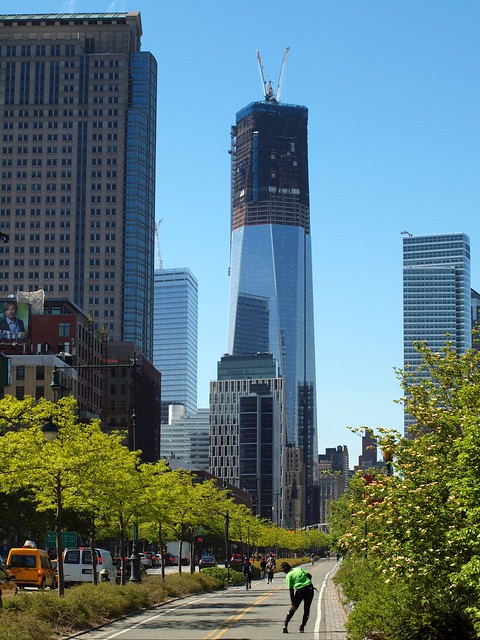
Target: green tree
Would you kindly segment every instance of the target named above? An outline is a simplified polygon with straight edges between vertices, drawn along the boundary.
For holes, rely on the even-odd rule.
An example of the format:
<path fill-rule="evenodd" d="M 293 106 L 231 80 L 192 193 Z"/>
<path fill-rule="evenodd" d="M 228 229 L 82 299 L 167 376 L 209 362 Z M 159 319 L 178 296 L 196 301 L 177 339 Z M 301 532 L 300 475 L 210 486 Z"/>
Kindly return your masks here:
<path fill-rule="evenodd" d="M 450 637 L 458 639 L 476 637 L 480 612 L 477 606 L 480 580 L 479 546 L 480 522 L 478 507 L 480 467 L 479 412 L 480 382 L 479 353 L 472 351 L 458 357 L 450 344 L 439 353 L 431 353 L 423 343 L 416 346 L 424 358 L 420 371 L 398 372 L 405 391 L 404 406 L 417 422 L 408 437 L 381 429 L 376 433 L 380 446 L 393 453 L 394 473 L 392 477 L 377 471 L 355 478 L 347 495 L 332 512 L 332 523 L 339 547 L 349 554 L 339 576 L 346 594 L 356 603 L 348 621 L 353 639 L 376 633 L 378 637 L 395 639 L 416 638 L 424 640 Z M 346 529 L 343 536 L 338 535 L 343 522 Z"/>

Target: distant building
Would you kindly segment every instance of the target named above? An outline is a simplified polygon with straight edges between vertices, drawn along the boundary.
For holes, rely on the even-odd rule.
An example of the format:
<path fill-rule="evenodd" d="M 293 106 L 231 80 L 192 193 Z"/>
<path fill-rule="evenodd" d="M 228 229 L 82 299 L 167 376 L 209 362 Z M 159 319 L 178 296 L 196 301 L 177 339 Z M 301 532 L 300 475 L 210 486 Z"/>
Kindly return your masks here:
<path fill-rule="evenodd" d="M 339 445 L 335 448 L 326 448 L 324 454 L 319 454 L 319 495 L 320 493 L 319 523 L 323 524 L 327 523 L 328 517 L 328 507 L 330 502 L 338 500 L 347 489 L 350 476 L 349 469 L 349 456 L 347 447 Z"/>
<path fill-rule="evenodd" d="M 438 353 L 450 340 L 457 354 L 464 354 L 472 346 L 471 333 L 472 324 L 471 309 L 470 258 L 470 239 L 465 233 L 451 233 L 447 234 L 414 236 L 403 235 L 403 307 L 404 329 L 404 368 L 414 370 L 423 362 L 414 345 L 414 341 L 425 341 L 428 347 Z M 405 414 L 405 429 L 413 422 L 412 417 Z"/>
<path fill-rule="evenodd" d="M 198 324 L 198 282 L 188 268 L 155 270 L 154 283 L 154 316 L 153 363 L 162 375 L 162 423 L 168 424 L 168 409 L 171 404 L 183 405 L 187 414 L 195 414 L 197 407 Z"/>
<path fill-rule="evenodd" d="M 371 468 L 377 466 L 378 458 L 377 452 L 378 446 L 377 441 L 373 434 L 372 430 L 366 430 L 365 434 L 362 437 L 362 453 L 359 459 L 358 466 L 362 469 Z"/>
<path fill-rule="evenodd" d="M 218 365 L 218 380 L 210 382 L 210 472 L 219 478 L 251 493 L 256 513 L 262 517 L 279 524 L 284 524 L 282 486 L 283 468 L 282 459 L 285 434 L 285 417 L 284 412 L 285 400 L 284 379 L 278 376 L 278 369 L 273 355 L 268 353 L 242 356 L 223 356 Z"/>
<path fill-rule="evenodd" d="M 167 459 L 171 458 L 178 459 L 198 469 L 209 469 L 209 436 L 210 414 L 209 408 L 198 408 L 196 412 L 191 414 L 185 414 L 185 409 L 183 405 L 170 405 L 170 411 L 168 423 L 162 423 L 161 435 L 160 454 L 162 458 Z"/>
<path fill-rule="evenodd" d="M 471 313 L 473 337 L 472 338 L 472 345 L 476 350 L 480 350 L 480 293 L 479 293 L 473 289 L 471 291 Z"/>

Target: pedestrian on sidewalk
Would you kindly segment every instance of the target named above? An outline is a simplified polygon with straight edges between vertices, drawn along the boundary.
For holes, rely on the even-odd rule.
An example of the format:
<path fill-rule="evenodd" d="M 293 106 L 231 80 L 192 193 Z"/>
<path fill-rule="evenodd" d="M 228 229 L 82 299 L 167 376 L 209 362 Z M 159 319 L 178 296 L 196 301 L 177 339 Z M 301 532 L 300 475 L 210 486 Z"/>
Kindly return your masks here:
<path fill-rule="evenodd" d="M 288 624 L 303 600 L 304 606 L 303 617 L 299 632 L 304 634 L 304 629 L 309 617 L 310 609 L 314 594 L 314 589 L 310 574 L 300 567 L 296 567 L 292 569 L 291 565 L 284 561 L 281 565 L 281 569 L 286 575 L 286 584 L 290 594 L 291 605 L 284 622 L 283 633 L 288 633 Z"/>
<path fill-rule="evenodd" d="M 273 581 L 274 574 L 276 563 L 275 557 L 273 553 L 270 553 L 266 561 L 266 563 L 267 583 L 272 583 Z"/>

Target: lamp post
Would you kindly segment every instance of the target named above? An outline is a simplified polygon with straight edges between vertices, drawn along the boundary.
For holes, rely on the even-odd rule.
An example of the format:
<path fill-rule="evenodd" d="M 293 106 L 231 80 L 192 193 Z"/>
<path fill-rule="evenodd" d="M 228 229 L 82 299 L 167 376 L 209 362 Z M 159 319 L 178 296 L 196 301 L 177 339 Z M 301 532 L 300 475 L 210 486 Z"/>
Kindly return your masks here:
<path fill-rule="evenodd" d="M 138 554 L 138 523 L 135 521 L 133 525 L 133 531 L 132 552 L 129 558 L 130 564 L 130 576 L 129 581 L 135 583 L 141 582 L 141 562 L 140 557 Z M 136 405 L 136 391 L 135 370 L 134 368 L 133 393 L 133 410 L 131 418 L 132 434 L 132 450 L 136 451 L 136 413 L 135 409 Z M 136 366 L 135 353 L 134 356 L 134 366 Z"/>
<path fill-rule="evenodd" d="M 225 526 L 224 530 L 225 534 L 225 552 L 226 558 L 225 562 L 227 569 L 227 578 L 231 577 L 230 576 L 230 569 L 229 546 L 229 513 L 228 508 L 224 516 L 225 518 Z"/>
<path fill-rule="evenodd" d="M 59 597 L 63 597 L 64 593 L 64 579 L 63 560 L 62 555 L 63 551 L 62 546 L 62 516 L 63 508 L 62 499 L 61 472 L 58 468 L 55 475 L 56 513 L 55 527 L 56 533 L 57 570 L 58 572 L 58 593 Z M 59 429 L 58 425 L 54 423 L 51 415 L 49 420 L 42 428 L 42 432 L 46 442 L 52 442 L 59 436 Z"/>

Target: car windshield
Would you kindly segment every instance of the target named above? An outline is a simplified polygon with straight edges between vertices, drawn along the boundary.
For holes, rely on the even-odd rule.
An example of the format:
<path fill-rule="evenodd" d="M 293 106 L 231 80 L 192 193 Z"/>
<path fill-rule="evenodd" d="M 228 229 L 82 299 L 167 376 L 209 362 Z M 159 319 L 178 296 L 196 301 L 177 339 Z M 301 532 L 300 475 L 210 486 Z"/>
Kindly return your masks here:
<path fill-rule="evenodd" d="M 34 555 L 25 555 L 12 555 L 10 559 L 10 567 L 35 568 L 36 566 L 36 559 Z"/>

